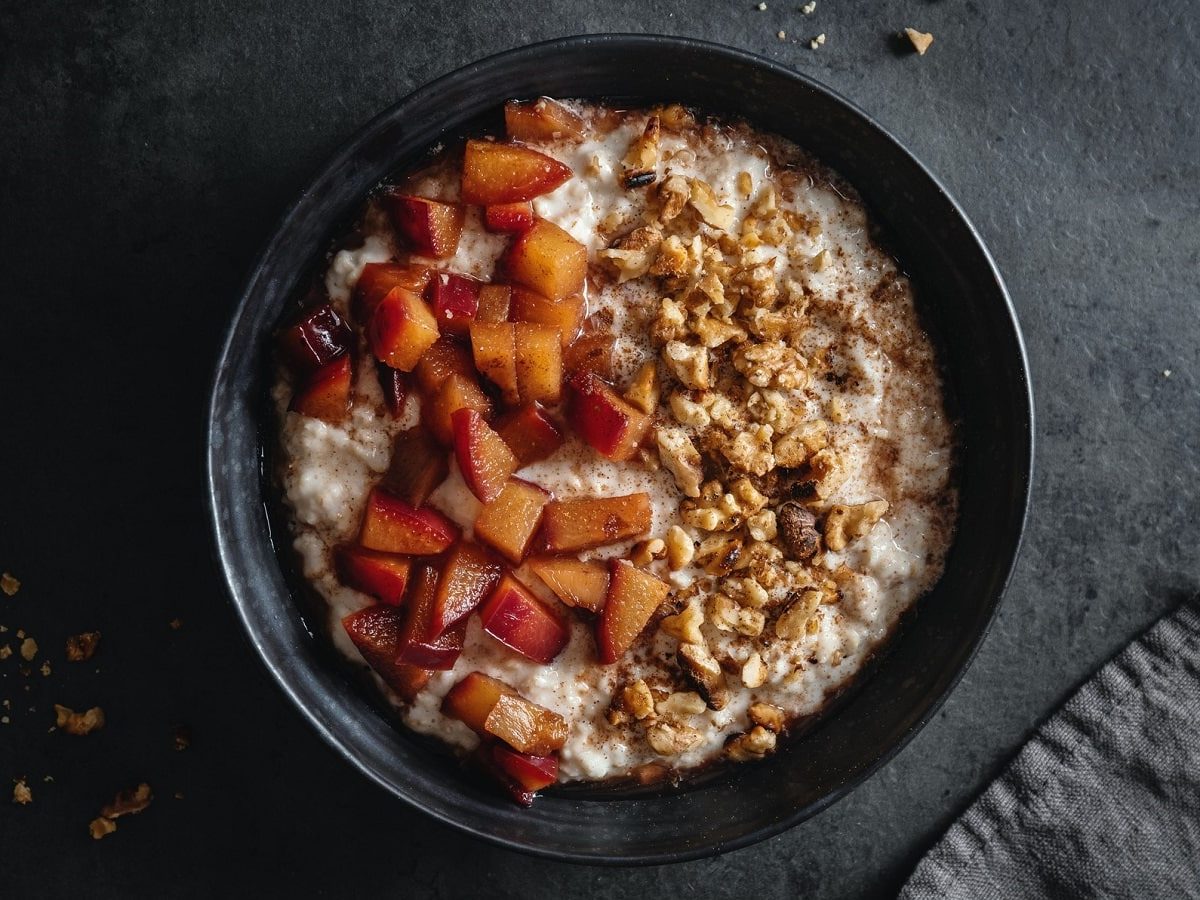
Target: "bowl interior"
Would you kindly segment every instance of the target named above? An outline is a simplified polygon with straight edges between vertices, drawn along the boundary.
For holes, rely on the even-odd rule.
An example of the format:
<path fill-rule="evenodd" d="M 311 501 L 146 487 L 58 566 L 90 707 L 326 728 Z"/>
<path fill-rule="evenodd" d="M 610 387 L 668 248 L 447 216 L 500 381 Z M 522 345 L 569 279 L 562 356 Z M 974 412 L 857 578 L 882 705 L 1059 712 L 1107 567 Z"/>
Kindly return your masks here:
<path fill-rule="evenodd" d="M 612 35 L 567 39 L 516 50 L 466 67 L 423 88 L 377 117 L 332 159 L 286 215 L 253 272 L 234 318 L 216 374 L 210 412 L 209 480 L 217 550 L 235 604 L 252 642 L 280 684 L 326 739 L 371 778 L 401 798 L 459 828 L 511 847 L 560 858 L 616 863 L 657 862 L 698 857 L 762 839 L 810 816 L 841 796 L 900 748 L 931 715 L 962 673 L 987 629 L 1015 559 L 1027 504 L 1032 449 L 1030 392 L 1020 334 L 1000 278 L 970 224 L 934 178 L 885 132 L 847 102 L 796 73 L 743 53 L 691 40 Z M 277 555 L 266 511 L 270 486 L 260 466 L 274 424 L 264 416 L 270 333 L 313 265 L 374 185 L 395 169 L 414 163 L 434 142 L 498 119 L 504 99 L 542 95 L 650 102 L 679 101 L 709 112 L 738 116 L 800 144 L 854 183 L 916 287 L 921 314 L 941 341 L 944 369 L 961 421 L 959 530 L 941 583 L 921 601 L 878 667 L 818 726 L 763 763 L 729 770 L 690 790 L 613 801 L 569 793 L 544 798 L 525 811 L 455 775 L 447 762 L 391 725 L 307 632 Z"/>

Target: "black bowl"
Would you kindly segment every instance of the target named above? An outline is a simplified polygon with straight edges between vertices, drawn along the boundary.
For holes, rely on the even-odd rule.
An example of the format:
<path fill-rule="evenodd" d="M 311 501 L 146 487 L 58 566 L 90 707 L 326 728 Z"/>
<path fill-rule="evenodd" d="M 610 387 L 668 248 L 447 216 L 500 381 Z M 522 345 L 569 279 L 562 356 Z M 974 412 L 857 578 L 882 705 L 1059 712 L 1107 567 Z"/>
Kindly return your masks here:
<path fill-rule="evenodd" d="M 256 649 L 285 692 L 327 741 L 370 778 L 408 803 L 464 831 L 508 847 L 561 859 L 619 864 L 675 861 L 715 854 L 762 840 L 806 819 L 844 795 L 899 750 L 936 711 L 973 656 L 996 610 L 1018 550 L 1031 482 L 1032 406 L 1023 342 L 1001 278 L 971 224 L 935 178 L 894 139 L 855 106 L 802 75 L 743 52 L 693 40 L 648 36 L 601 35 L 557 40 L 504 53 L 461 69 L 422 88 L 375 118 L 327 163 L 284 217 L 249 277 L 219 360 L 210 408 L 208 477 L 217 550 L 234 604 Z M 449 762 L 392 725 L 308 632 L 281 563 L 266 511 L 271 485 L 260 464 L 274 428 L 267 410 L 269 335 L 306 276 L 372 186 L 440 140 L 483 125 L 497 126 L 504 99 L 542 95 L 648 102 L 671 100 L 738 117 L 796 141 L 855 184 L 917 288 L 921 312 L 942 343 L 943 364 L 961 419 L 961 521 L 943 579 L 910 618 L 874 671 L 823 721 L 766 762 L 734 768 L 689 789 L 619 800 L 571 793 L 547 796 L 526 811 L 459 776 Z"/>

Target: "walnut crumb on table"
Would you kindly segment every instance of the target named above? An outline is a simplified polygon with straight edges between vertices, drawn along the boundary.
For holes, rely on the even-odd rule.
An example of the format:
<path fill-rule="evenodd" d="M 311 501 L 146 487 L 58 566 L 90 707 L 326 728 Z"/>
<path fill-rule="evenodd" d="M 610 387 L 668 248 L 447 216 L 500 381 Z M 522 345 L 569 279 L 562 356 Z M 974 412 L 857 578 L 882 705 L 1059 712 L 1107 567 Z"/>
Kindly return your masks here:
<path fill-rule="evenodd" d="M 56 726 L 69 734 L 79 736 L 86 735 L 103 727 L 105 723 L 105 716 L 101 707 L 93 707 L 82 713 L 76 712 L 69 708 L 55 703 L 56 721 Z"/>
<path fill-rule="evenodd" d="M 136 789 L 119 792 L 114 800 L 102 808 L 98 817 L 90 822 L 89 829 L 92 838 L 98 840 L 115 831 L 117 827 L 115 820 L 124 815 L 138 814 L 149 806 L 153 798 L 150 786 L 142 782 Z"/>
<path fill-rule="evenodd" d="M 84 632 L 67 638 L 66 649 L 66 654 L 68 661 L 75 662 L 87 661 L 93 656 L 102 634 L 96 630 L 92 632 Z"/>
<path fill-rule="evenodd" d="M 814 38 L 809 42 L 810 49 L 815 50 L 822 46 L 826 43 L 826 37 L 825 33 L 821 33 Z"/>
<path fill-rule="evenodd" d="M 23 659 L 27 661 L 32 661 L 38 653 L 38 643 L 31 637 L 26 637 L 23 641 L 20 647 L 20 653 Z"/>
<path fill-rule="evenodd" d="M 918 31 L 910 27 L 906 27 L 903 33 L 911 43 L 917 54 L 923 56 L 932 44 L 934 39 L 932 34 Z"/>
<path fill-rule="evenodd" d="M 12 801 L 14 804 L 25 805 L 31 803 L 33 798 L 31 790 L 28 786 L 24 777 L 14 780 L 12 796 Z"/>
<path fill-rule="evenodd" d="M 8 572 L 4 572 L 0 577 L 0 589 L 9 597 L 15 596 L 21 586 L 21 582 Z"/>
<path fill-rule="evenodd" d="M 801 12 L 805 15 L 811 15 L 815 10 L 817 6 L 816 0 L 810 0 L 812 1 L 807 3 L 801 7 Z"/>

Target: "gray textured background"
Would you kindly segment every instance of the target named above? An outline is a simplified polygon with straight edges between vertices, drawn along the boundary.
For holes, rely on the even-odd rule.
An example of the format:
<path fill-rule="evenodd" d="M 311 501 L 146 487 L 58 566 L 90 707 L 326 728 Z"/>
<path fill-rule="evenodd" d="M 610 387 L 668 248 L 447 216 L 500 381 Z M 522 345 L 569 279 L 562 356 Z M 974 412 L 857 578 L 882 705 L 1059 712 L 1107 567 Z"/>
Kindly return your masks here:
<path fill-rule="evenodd" d="M 0 878 L 13 896 L 84 889 L 93 896 L 336 894 L 442 896 L 888 896 L 956 814 L 1008 760 L 1037 722 L 1116 649 L 1200 583 L 1200 522 L 1197 274 L 1200 267 L 1200 36 L 1195 2 L 858 2 L 821 0 L 813 17 L 800 15 L 800 1 L 724 2 L 557 3 L 533 13 L 528 3 L 306 3 L 41 3 L 0 5 L 0 376 L 5 410 L 0 437 L 0 565 L 26 582 L 18 598 L 0 598 L 0 623 L 36 634 L 57 667 L 47 679 L 0 663 L 0 698 L 12 698 L 11 724 L 0 727 L 0 781 L 28 774 L 36 802 L 21 809 L 0 801 Z M 469 841 L 386 798 L 324 749 L 266 679 L 241 638 L 208 558 L 200 482 L 201 413 L 209 367 L 244 272 L 285 205 L 327 155 L 367 118 L 424 81 L 486 54 L 539 39 L 591 31 L 643 31 L 700 36 L 760 53 L 819 78 L 875 115 L 944 181 L 979 227 L 1009 284 L 1028 340 L 1039 416 L 1035 505 L 1016 579 L 980 656 L 937 718 L 897 758 L 848 799 L 780 838 L 715 860 L 658 869 L 609 871 L 533 861 Z M 86 838 L 86 823 L 118 787 L 145 779 L 156 787 L 155 806 L 99 844 Z M 104 704 L 111 724 L 82 740 L 48 733 L 50 703 Z M 61 637 L 92 626 L 106 633 L 95 668 L 61 664 Z M 911 23 L 937 38 L 924 59 L 898 52 L 892 33 Z M 172 753 L 168 726 L 183 720 L 195 734 L 189 751 Z M 814 53 L 805 40 L 822 31 L 828 42 Z"/>

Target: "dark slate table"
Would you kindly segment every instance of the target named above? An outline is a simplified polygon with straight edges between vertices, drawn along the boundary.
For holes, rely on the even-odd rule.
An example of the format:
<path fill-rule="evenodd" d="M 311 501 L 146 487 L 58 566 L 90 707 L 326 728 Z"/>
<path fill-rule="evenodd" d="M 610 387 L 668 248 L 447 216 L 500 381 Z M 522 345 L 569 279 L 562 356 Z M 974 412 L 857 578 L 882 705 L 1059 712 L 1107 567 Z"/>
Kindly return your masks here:
<path fill-rule="evenodd" d="M 0 663 L 0 695 L 11 723 L 0 725 L 0 892 L 14 897 L 83 892 L 91 896 L 344 895 L 560 897 L 564 896 L 888 896 L 961 808 L 997 773 L 1039 721 L 1109 655 L 1200 583 L 1197 266 L 1200 262 L 1200 32 L 1190 3 L 892 2 L 819 0 L 814 16 L 801 15 L 800 0 L 755 2 L 563 3 L 540 13 L 529 3 L 125 3 L 9 3 L 0 8 L 0 566 L 24 581 L 16 598 L 0 597 L 0 624 L 32 633 L 42 649 L 27 677 L 14 657 Z M 718 859 L 659 869 L 611 871 L 540 862 L 470 841 L 391 800 L 334 757 L 284 701 L 244 642 L 211 562 L 201 484 L 202 413 L 211 362 L 244 273 L 278 215 L 320 162 L 363 121 L 420 83 L 490 52 L 553 36 L 612 29 L 696 35 L 755 51 L 817 77 L 872 112 L 941 177 L 979 227 L 1007 279 L 1025 327 L 1037 393 L 1038 463 L 1032 518 L 1014 584 L 979 657 L 943 710 L 908 748 L 852 796 L 787 835 Z M 147 780 L 157 793 L 151 809 L 99 843 L 87 837 L 87 823 L 118 788 Z M 105 707 L 109 726 L 88 738 L 49 733 L 53 703 Z M 91 665 L 63 662 L 64 636 L 92 627 L 105 634 Z M 935 33 L 925 58 L 899 53 L 892 35 L 907 24 Z M 7 780 L 25 774 L 35 797 L 27 807 L 7 803 Z M 190 726 L 191 748 L 175 752 L 171 727 Z M 822 31 L 828 42 L 813 52 L 806 41 Z"/>

